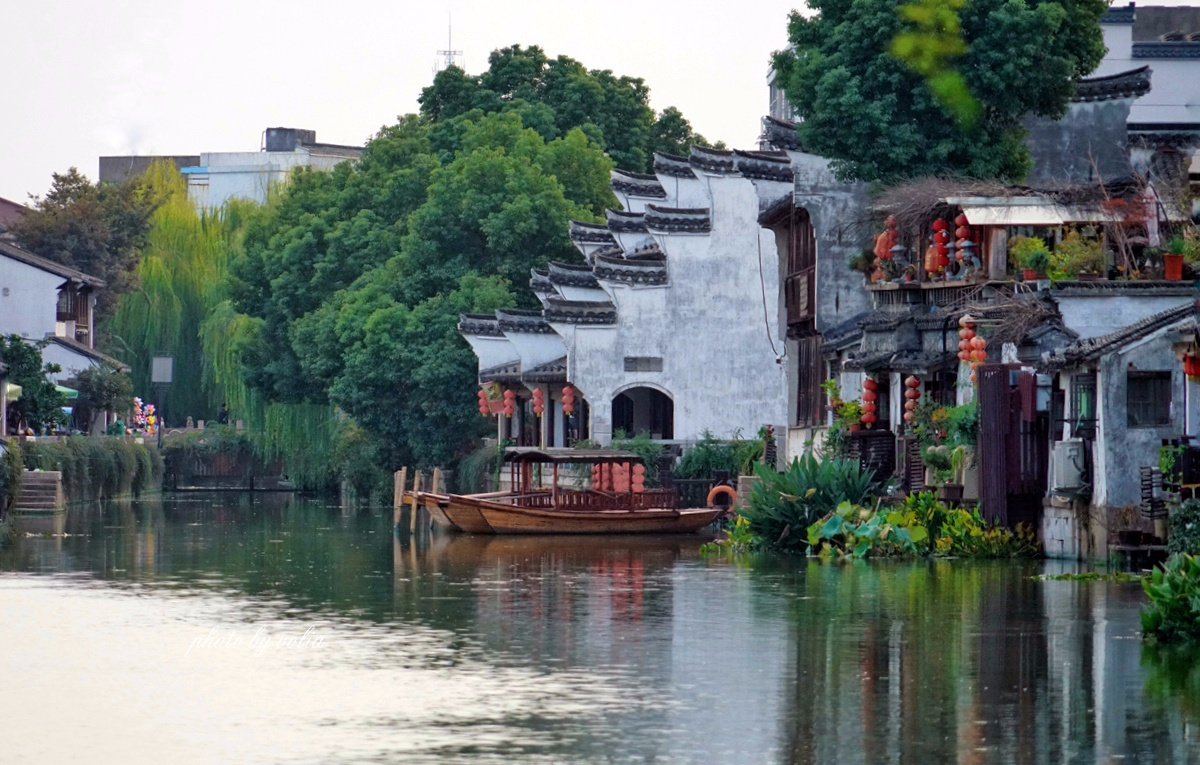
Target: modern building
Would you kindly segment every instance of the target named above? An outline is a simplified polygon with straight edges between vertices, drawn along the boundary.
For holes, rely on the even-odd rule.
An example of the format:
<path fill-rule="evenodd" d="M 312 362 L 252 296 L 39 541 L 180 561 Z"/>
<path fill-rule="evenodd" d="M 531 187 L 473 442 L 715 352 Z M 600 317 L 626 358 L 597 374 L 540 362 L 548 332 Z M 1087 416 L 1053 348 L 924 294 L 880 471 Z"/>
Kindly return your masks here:
<path fill-rule="evenodd" d="M 358 159 L 364 148 L 316 142 L 316 131 L 296 128 L 277 127 L 264 129 L 259 151 L 245 152 L 208 152 L 195 155 L 111 156 L 99 158 L 99 182 L 116 182 L 143 174 L 155 160 L 173 163 L 187 179 L 189 197 L 199 210 L 216 209 L 230 199 L 247 199 L 261 203 L 265 202 L 271 187 L 284 183 L 295 168 L 304 167 L 328 171 L 339 163 Z"/>

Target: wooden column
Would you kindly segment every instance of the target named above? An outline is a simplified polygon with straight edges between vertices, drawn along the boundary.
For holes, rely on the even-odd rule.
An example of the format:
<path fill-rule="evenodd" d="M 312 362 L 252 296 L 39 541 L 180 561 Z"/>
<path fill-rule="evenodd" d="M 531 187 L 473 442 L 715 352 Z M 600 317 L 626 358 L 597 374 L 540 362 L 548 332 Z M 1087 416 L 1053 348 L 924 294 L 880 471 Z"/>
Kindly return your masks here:
<path fill-rule="evenodd" d="M 394 473 L 394 500 L 393 505 L 394 527 L 399 529 L 403 510 L 403 496 L 407 480 L 407 467 L 405 467 Z"/>
<path fill-rule="evenodd" d="M 417 525 L 417 512 L 419 507 L 418 496 L 422 489 L 423 481 L 423 475 L 419 470 L 414 473 L 412 488 L 412 498 L 410 510 L 410 532 L 415 532 Z"/>

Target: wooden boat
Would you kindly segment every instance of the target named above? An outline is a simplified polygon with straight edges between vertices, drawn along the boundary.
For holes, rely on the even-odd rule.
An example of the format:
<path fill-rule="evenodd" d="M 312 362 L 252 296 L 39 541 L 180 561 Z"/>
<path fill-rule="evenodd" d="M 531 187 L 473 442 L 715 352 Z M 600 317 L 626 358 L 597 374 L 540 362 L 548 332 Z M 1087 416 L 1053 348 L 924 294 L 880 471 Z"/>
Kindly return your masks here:
<path fill-rule="evenodd" d="M 722 512 L 722 508 L 678 509 L 676 492 L 668 489 L 637 490 L 632 484 L 625 491 L 603 491 L 592 488 L 580 490 L 559 487 L 559 466 L 566 465 L 624 466 L 627 475 L 642 458 L 631 452 L 553 448 L 510 447 L 503 457 L 510 468 L 512 491 L 466 495 L 405 492 L 406 501 L 415 500 L 427 509 L 435 521 L 451 529 L 474 534 L 664 534 L 693 533 L 714 522 Z M 534 480 L 535 466 L 551 466 L 552 478 L 549 488 Z"/>

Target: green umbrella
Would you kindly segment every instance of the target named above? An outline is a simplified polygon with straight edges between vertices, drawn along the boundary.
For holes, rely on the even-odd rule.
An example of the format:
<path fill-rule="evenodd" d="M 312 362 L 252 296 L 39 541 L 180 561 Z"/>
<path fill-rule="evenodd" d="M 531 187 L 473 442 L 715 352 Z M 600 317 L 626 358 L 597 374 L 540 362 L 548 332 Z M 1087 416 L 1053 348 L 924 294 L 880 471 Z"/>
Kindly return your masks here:
<path fill-rule="evenodd" d="M 74 399 L 78 398 L 79 394 L 78 390 L 59 385 L 55 385 L 57 391 L 63 394 L 66 399 Z"/>

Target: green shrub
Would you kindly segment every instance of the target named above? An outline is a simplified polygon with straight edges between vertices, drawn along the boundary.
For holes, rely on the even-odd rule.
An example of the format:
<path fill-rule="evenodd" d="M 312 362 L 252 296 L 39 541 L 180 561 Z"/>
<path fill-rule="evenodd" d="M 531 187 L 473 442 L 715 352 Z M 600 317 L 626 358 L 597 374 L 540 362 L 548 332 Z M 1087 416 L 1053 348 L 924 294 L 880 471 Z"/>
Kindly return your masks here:
<path fill-rule="evenodd" d="M 1200 638 L 1200 558 L 1186 553 L 1176 553 L 1168 559 L 1165 568 L 1157 568 L 1142 580 L 1142 585 L 1151 602 L 1140 612 L 1144 638 L 1151 638 L 1163 643 L 1190 642 Z"/>
<path fill-rule="evenodd" d="M 829 459 L 819 461 L 809 453 L 794 460 L 785 472 L 779 473 L 768 466 L 756 466 L 757 481 L 752 490 L 748 505 L 741 511 L 749 522 L 751 531 L 767 545 L 788 549 L 801 549 L 807 546 L 806 529 L 818 519 L 832 511 L 844 502 L 863 504 L 875 489 L 875 474 L 873 470 L 863 468 L 857 460 Z"/>
<path fill-rule="evenodd" d="M 483 493 L 497 490 L 502 450 L 499 445 L 483 445 L 465 456 L 460 460 L 455 471 L 456 491 L 461 494 Z"/>
<path fill-rule="evenodd" d="M 626 437 L 623 431 L 618 430 L 615 434 L 611 446 L 612 450 L 633 452 L 641 458 L 645 468 L 645 486 L 654 488 L 660 484 L 658 472 L 659 462 L 664 453 L 664 446 L 652 440 L 648 433 L 643 432 L 632 438 Z"/>
<path fill-rule="evenodd" d="M 1172 554 L 1177 553 L 1200 554 L 1200 500 L 1190 499 L 1185 501 L 1175 510 L 1171 514 L 1168 521 L 1168 552 Z"/>
<path fill-rule="evenodd" d="M 136 494 L 159 487 L 162 475 L 162 460 L 153 447 L 113 438 L 76 436 L 57 442 L 26 442 L 21 452 L 25 470 L 61 471 L 64 490 L 69 500 L 88 500 L 113 497 L 130 493 Z"/>
<path fill-rule="evenodd" d="M 367 433 L 354 421 L 347 419 L 341 423 L 334 440 L 331 457 L 331 464 L 342 484 L 347 487 L 358 497 L 371 498 L 377 503 L 389 504 L 393 488 L 391 474 L 386 468 L 384 459 Z"/>
<path fill-rule="evenodd" d="M 754 464 L 762 459 L 765 449 L 765 429 L 754 439 L 742 439 L 738 433 L 730 440 L 719 440 L 709 431 L 704 432 L 701 439 L 685 451 L 679 463 L 674 470 L 674 477 L 682 479 L 698 479 L 711 477 L 718 472 L 722 471 L 734 476 L 751 474 Z"/>
<path fill-rule="evenodd" d="M 23 472 L 24 467 L 20 443 L 15 439 L 7 440 L 0 436 L 0 441 L 3 445 L 5 451 L 0 459 L 0 515 L 4 514 L 13 504 L 20 491 Z"/>

